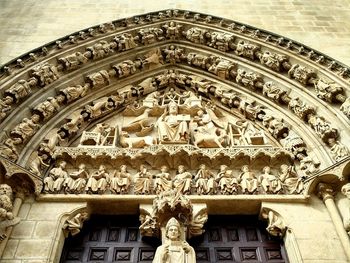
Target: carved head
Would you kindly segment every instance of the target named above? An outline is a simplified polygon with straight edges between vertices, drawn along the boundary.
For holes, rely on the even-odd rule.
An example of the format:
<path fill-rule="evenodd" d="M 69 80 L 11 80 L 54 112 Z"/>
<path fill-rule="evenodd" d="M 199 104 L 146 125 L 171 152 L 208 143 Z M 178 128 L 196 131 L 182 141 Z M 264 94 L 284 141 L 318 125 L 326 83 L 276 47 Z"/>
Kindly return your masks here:
<path fill-rule="evenodd" d="M 228 168 L 227 165 L 220 165 L 220 170 L 221 172 L 225 172 L 227 169 Z"/>
<path fill-rule="evenodd" d="M 178 168 L 178 172 L 181 173 L 185 172 L 185 166 L 183 165 L 179 165 Z"/>
<path fill-rule="evenodd" d="M 341 190 L 342 194 L 345 195 L 349 200 L 350 198 L 350 183 L 348 183 L 344 185 Z"/>
<path fill-rule="evenodd" d="M 161 171 L 162 173 L 166 173 L 168 171 L 168 167 L 164 165 L 162 166 L 161 167 Z"/>
<path fill-rule="evenodd" d="M 170 104 L 169 102 L 168 109 L 170 114 L 177 114 L 178 112 L 178 105 L 176 103 L 172 102 Z"/>
<path fill-rule="evenodd" d="M 267 174 L 269 174 L 271 172 L 271 168 L 269 166 L 265 166 L 263 169 L 263 172 Z"/>
<path fill-rule="evenodd" d="M 100 165 L 99 167 L 99 171 L 105 171 L 105 166 L 104 165 Z"/>
<path fill-rule="evenodd" d="M 121 173 L 122 172 L 126 172 L 127 170 L 127 166 L 125 165 L 121 165 L 120 168 Z"/>
<path fill-rule="evenodd" d="M 244 165 L 244 167 L 243 165 L 241 169 L 242 171 L 243 172 L 249 172 L 250 170 L 249 166 L 248 165 Z"/>
<path fill-rule="evenodd" d="M 61 169 L 65 169 L 67 163 L 65 161 L 61 161 L 63 162 L 60 162 L 59 166 Z"/>
<path fill-rule="evenodd" d="M 81 170 L 85 170 L 86 167 L 85 164 L 84 165 L 83 163 L 79 165 L 79 169 Z"/>
<path fill-rule="evenodd" d="M 11 186 L 10 186 L 6 184 L 0 184 L 0 195 L 6 195 L 10 197 L 11 198 L 12 198 L 12 194 L 13 194 Z"/>
<path fill-rule="evenodd" d="M 173 216 L 168 222 L 166 226 L 166 237 L 172 241 L 174 241 L 179 240 L 181 232 L 180 231 L 181 228 L 179 223 Z"/>

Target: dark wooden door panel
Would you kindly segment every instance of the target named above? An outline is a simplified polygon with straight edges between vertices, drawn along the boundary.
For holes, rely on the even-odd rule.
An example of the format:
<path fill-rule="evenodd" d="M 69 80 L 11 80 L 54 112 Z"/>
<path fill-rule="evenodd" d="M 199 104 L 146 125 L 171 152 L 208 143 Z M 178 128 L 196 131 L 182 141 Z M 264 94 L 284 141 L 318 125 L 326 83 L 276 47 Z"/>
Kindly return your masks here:
<path fill-rule="evenodd" d="M 142 239 L 138 230 L 139 222 L 137 216 L 93 216 L 90 220 L 86 222 L 81 233 L 74 237 L 70 237 L 66 239 L 61 258 L 61 263 L 98 263 L 102 262 L 131 263 L 141 262 L 142 263 L 151 263 L 153 259 L 156 248 L 160 243 L 158 240 L 147 238 Z M 262 262 L 271 263 L 288 263 L 283 244 L 281 240 L 271 238 L 266 232 L 263 225 L 254 217 L 210 216 L 206 226 L 206 231 L 204 235 L 190 240 L 190 243 L 196 251 L 197 263 L 226 263 L 231 262 L 254 263 Z"/>

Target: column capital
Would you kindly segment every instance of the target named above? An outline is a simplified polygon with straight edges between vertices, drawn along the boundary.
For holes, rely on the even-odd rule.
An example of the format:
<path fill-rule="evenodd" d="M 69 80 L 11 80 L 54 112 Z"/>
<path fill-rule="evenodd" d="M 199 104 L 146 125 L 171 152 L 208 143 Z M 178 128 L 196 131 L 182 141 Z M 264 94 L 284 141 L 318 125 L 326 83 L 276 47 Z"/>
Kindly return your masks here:
<path fill-rule="evenodd" d="M 331 185 L 324 183 L 319 183 L 317 187 L 317 193 L 320 198 L 324 201 L 326 201 L 328 199 L 334 199 L 334 195 L 335 193 Z"/>

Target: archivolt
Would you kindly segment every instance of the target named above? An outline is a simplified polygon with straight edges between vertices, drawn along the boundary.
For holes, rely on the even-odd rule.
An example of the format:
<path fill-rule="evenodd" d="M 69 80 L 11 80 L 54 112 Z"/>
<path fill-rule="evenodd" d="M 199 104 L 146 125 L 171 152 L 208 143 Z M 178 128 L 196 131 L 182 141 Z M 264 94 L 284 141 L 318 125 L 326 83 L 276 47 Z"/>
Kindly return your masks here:
<path fill-rule="evenodd" d="M 38 153 L 39 162 L 43 162 L 39 146 L 47 133 L 55 128 L 64 127 L 76 110 L 83 109 L 98 98 L 108 97 L 113 110 L 156 89 L 161 89 L 172 81 L 182 88 L 191 89 L 210 100 L 218 101 L 228 110 L 240 112 L 244 116 L 259 122 L 279 141 L 281 135 L 272 128 L 270 121 L 284 119 L 285 126 L 292 127 L 310 149 L 306 152 L 302 143 L 298 145 L 290 144 L 297 159 L 301 161 L 315 163 L 310 156 L 320 159 L 324 168 L 340 160 L 349 154 L 344 142 L 349 141 L 350 98 L 347 98 L 349 73 L 348 68 L 320 53 L 291 40 L 229 20 L 178 10 L 167 10 L 161 12 L 148 14 L 128 19 L 115 21 L 84 30 L 46 45 L 9 63 L 1 68 L 0 79 L 1 90 L 3 94 L 0 104 L 2 122 L 0 125 L 3 147 L 1 154 L 24 167 L 33 151 Z M 258 108 L 258 104 L 266 108 L 252 116 L 248 115 L 245 107 Z M 86 117 L 84 121 L 93 121 Z M 149 84 L 145 79 L 152 79 Z"/>

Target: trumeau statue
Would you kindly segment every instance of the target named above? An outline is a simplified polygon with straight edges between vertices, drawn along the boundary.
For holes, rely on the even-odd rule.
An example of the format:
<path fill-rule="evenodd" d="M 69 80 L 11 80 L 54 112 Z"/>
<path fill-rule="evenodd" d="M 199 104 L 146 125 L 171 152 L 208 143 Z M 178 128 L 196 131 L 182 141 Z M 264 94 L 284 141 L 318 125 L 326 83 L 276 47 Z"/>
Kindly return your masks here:
<path fill-rule="evenodd" d="M 166 229 L 166 240 L 162 245 L 158 247 L 156 251 L 155 256 L 152 262 L 155 263 L 195 263 L 196 261 L 195 252 L 193 248 L 182 238 L 182 228 L 179 222 L 173 217 L 167 222 L 165 229 Z"/>

